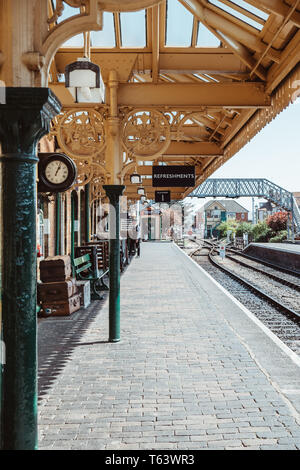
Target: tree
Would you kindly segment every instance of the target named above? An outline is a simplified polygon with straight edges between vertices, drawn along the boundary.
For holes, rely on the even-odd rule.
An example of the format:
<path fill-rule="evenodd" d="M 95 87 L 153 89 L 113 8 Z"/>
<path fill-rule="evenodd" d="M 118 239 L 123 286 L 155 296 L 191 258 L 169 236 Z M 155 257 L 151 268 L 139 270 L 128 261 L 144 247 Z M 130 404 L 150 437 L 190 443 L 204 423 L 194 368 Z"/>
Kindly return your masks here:
<path fill-rule="evenodd" d="M 230 232 L 235 233 L 237 228 L 238 224 L 235 219 L 228 219 L 228 220 L 223 222 L 219 224 L 216 228 L 219 232 L 221 236 L 221 237 L 225 237 L 227 235 L 227 231 L 232 231 Z"/>
<path fill-rule="evenodd" d="M 273 235 L 273 231 L 272 230 L 267 224 L 264 220 L 263 222 L 259 222 L 254 226 L 253 227 L 251 232 L 253 236 L 254 242 L 268 242 L 269 238 Z"/>
<path fill-rule="evenodd" d="M 287 228 L 288 213 L 287 212 L 279 211 L 268 217 L 266 222 L 269 227 L 275 232 L 286 230 Z"/>
<path fill-rule="evenodd" d="M 236 230 L 236 236 L 241 237 L 242 237 L 244 233 L 251 233 L 253 227 L 251 223 L 245 222 L 241 222 L 238 226 Z"/>

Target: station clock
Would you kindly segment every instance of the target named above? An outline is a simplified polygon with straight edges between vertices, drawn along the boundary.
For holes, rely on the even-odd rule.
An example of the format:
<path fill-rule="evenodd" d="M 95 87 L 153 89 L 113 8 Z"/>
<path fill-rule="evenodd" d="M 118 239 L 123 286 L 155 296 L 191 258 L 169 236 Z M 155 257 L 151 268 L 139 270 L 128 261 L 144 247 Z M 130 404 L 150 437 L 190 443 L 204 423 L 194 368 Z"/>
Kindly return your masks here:
<path fill-rule="evenodd" d="M 38 192 L 62 192 L 66 191 L 72 187 L 76 180 L 77 174 L 77 169 L 73 159 L 62 153 L 39 153 L 38 176 L 39 179 L 38 184 Z"/>

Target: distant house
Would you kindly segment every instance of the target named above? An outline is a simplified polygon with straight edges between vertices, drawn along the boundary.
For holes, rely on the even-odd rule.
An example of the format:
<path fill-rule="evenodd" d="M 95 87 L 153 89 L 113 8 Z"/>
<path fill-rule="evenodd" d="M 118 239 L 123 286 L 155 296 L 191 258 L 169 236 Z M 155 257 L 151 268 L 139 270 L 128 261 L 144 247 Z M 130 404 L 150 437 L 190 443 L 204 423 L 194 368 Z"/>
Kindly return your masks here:
<path fill-rule="evenodd" d="M 217 226 L 221 223 L 229 219 L 233 219 L 239 222 L 248 222 L 248 213 L 250 212 L 234 200 L 228 199 L 225 200 L 213 200 L 208 202 L 204 205 L 205 219 L 205 236 L 208 237 L 217 235 Z"/>
<path fill-rule="evenodd" d="M 265 202 L 260 202 L 256 213 L 257 221 L 263 221 L 265 220 L 271 215 L 275 212 L 279 210 L 277 206 L 271 202 L 269 201 Z"/>

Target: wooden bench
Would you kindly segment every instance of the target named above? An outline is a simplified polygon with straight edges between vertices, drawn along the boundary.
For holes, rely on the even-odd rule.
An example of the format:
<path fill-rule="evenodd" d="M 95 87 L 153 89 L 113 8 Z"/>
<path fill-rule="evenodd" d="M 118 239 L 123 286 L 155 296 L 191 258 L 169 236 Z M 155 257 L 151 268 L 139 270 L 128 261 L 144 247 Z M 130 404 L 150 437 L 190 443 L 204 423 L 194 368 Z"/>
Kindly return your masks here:
<path fill-rule="evenodd" d="M 99 241 L 94 240 L 94 241 L 85 243 L 85 246 L 97 246 L 97 251 L 98 263 L 99 269 L 109 269 L 109 242 L 106 240 L 97 240 Z M 130 263 L 131 257 L 129 251 L 129 244 L 127 239 L 120 239 L 120 269 L 123 273 L 125 266 Z"/>
<path fill-rule="evenodd" d="M 86 242 L 84 246 L 87 247 L 95 246 L 96 247 L 97 255 L 97 261 L 99 270 L 102 270 L 108 272 L 109 270 L 109 243 L 107 240 L 104 240 L 100 241 Z"/>
<path fill-rule="evenodd" d="M 99 300 L 104 299 L 100 292 L 104 290 L 108 290 L 108 287 L 104 284 L 103 279 L 109 270 L 99 270 L 98 267 L 97 260 L 93 259 L 94 255 L 93 250 L 83 250 L 90 247 L 76 247 L 75 256 L 76 256 L 73 260 L 74 272 L 77 280 L 89 280 L 91 284 L 91 298 L 94 300 Z"/>

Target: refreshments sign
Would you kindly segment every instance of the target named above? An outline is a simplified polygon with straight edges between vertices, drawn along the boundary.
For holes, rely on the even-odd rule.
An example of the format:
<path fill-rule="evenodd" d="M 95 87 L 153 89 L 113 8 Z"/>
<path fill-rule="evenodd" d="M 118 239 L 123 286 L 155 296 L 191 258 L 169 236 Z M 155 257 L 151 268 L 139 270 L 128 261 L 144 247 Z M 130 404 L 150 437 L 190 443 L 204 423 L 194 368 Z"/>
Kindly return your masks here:
<path fill-rule="evenodd" d="M 195 166 L 179 166 L 152 166 L 152 187 L 195 187 Z"/>

